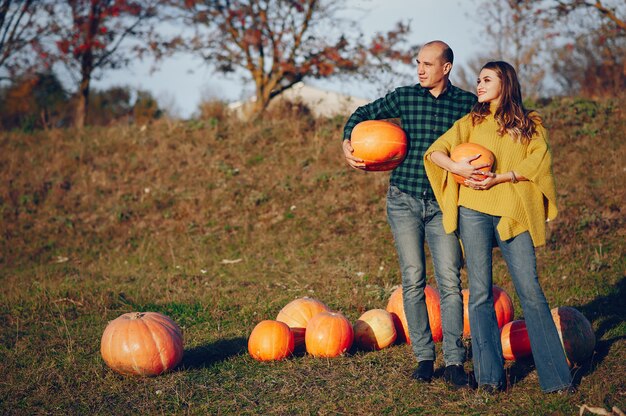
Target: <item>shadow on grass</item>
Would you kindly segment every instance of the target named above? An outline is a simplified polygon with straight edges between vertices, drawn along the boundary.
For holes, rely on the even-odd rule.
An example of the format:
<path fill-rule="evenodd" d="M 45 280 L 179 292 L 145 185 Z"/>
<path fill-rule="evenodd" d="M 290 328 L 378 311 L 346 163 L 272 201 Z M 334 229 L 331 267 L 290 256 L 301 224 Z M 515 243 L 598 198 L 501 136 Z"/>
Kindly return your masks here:
<path fill-rule="evenodd" d="M 592 324 L 596 328 L 594 332 L 596 336 L 596 345 L 592 357 L 575 370 L 574 375 L 574 381 L 577 385 L 582 378 L 590 373 L 608 356 L 613 345 L 620 340 L 626 339 L 626 335 L 619 335 L 606 339 L 601 339 L 608 333 L 613 332 L 616 328 L 622 324 L 626 315 L 626 305 L 623 301 L 626 297 L 626 276 L 623 276 L 621 280 L 614 286 L 609 294 L 605 296 L 599 297 L 584 305 L 576 307 Z"/>
<path fill-rule="evenodd" d="M 208 368 L 231 357 L 243 354 L 247 352 L 247 339 L 242 337 L 219 340 L 213 343 L 185 350 L 182 362 L 180 367 L 186 369 L 191 369 Z"/>
<path fill-rule="evenodd" d="M 622 324 L 626 311 L 626 306 L 623 301 L 626 296 L 626 277 L 623 277 L 608 295 L 599 297 L 584 305 L 572 306 L 581 312 L 595 327 L 596 344 L 592 357 L 585 362 L 580 364 L 572 369 L 573 385 L 579 385 L 582 378 L 593 372 L 594 368 L 598 366 L 608 356 L 613 344 L 620 340 L 626 339 L 626 335 L 620 335 L 603 340 L 604 335 L 612 331 Z M 534 360 L 530 357 L 515 362 L 507 369 L 508 379 L 511 385 L 519 383 L 530 373 L 535 370 Z M 594 325 L 597 321 L 601 321 L 599 325 Z"/>

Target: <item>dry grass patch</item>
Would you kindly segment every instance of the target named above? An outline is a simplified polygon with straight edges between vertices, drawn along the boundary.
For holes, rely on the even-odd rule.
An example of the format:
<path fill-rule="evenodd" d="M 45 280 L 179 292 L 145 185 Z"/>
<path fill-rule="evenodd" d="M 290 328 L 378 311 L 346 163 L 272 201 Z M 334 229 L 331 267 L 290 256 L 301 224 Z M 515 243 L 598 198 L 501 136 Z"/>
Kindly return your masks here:
<path fill-rule="evenodd" d="M 624 102 L 556 101 L 541 109 L 551 134 L 561 213 L 550 227 L 549 244 L 538 251 L 541 279 L 551 306 L 575 306 L 591 321 L 599 343 L 591 360 L 574 370 L 581 388 L 573 398 L 541 395 L 532 361 L 507 364 L 511 386 L 508 392 L 486 401 L 472 392 L 452 391 L 439 379 L 424 387 L 408 380 L 415 365 L 409 346 L 401 345 L 370 354 L 356 351 L 336 360 L 315 359 L 301 354 L 283 362 L 259 364 L 246 355 L 246 339 L 255 324 L 263 319 L 273 319 L 285 304 L 296 297 L 314 296 L 354 321 L 366 310 L 383 307 L 400 279 L 392 237 L 385 220 L 386 173 L 364 173 L 350 170 L 341 157 L 340 140 L 344 119 L 316 120 L 307 116 L 260 120 L 249 126 L 218 118 L 185 122 L 160 122 L 152 125 L 37 132 L 32 134 L 4 133 L 0 134 L 0 370 L 0 413 L 5 414 L 378 414 L 564 414 L 577 414 L 579 404 L 626 409 L 624 297 L 625 293 L 623 135 L 625 130 Z M 172 373 L 149 379 L 120 377 L 105 367 L 99 355 L 99 340 L 108 320 L 133 310 L 154 310 L 174 318 L 184 330 L 186 350 L 182 365 Z M 513 295 L 513 289 L 500 258 L 496 262 L 496 283 Z M 515 295 L 516 315 L 522 314 Z"/>

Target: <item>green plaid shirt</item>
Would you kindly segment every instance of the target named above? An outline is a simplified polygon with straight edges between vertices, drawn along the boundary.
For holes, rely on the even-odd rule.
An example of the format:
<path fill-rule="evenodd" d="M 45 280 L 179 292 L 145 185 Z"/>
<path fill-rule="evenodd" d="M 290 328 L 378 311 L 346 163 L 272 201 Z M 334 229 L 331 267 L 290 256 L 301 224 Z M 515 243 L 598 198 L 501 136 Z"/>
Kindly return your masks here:
<path fill-rule="evenodd" d="M 374 120 L 396 118 L 400 118 L 402 127 L 407 135 L 408 143 L 408 151 L 405 160 L 391 173 L 390 184 L 396 186 L 402 191 L 416 198 L 435 199 L 424 169 L 423 161 L 424 153 L 432 143 L 452 126 L 454 122 L 468 113 L 476 101 L 475 95 L 456 87 L 449 83 L 447 89 L 436 98 L 428 90 L 419 85 L 400 87 L 389 93 L 385 96 L 359 108 L 350 116 L 344 128 L 344 140 L 349 139 L 353 128 L 360 122 L 367 120 Z"/>

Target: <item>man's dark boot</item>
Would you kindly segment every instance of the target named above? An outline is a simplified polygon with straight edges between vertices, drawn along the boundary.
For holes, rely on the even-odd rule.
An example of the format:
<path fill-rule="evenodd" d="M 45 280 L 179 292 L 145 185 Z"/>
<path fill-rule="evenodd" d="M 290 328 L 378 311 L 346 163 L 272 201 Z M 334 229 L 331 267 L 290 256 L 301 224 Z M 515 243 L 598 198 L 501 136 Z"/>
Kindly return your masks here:
<path fill-rule="evenodd" d="M 434 365 L 433 360 L 425 360 L 419 362 L 417 368 L 412 376 L 416 381 L 425 383 L 429 383 L 432 378 L 434 370 Z"/>

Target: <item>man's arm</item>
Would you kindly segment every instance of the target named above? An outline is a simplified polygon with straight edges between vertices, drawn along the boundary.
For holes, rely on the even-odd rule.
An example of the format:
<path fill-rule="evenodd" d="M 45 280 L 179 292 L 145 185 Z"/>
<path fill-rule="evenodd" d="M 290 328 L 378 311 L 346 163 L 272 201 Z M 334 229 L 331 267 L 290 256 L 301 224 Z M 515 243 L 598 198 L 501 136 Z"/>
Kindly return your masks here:
<path fill-rule="evenodd" d="M 399 103 L 398 91 L 396 89 L 385 96 L 358 108 L 355 111 L 348 120 L 344 128 L 343 137 L 344 140 L 349 140 L 353 129 L 358 123 L 368 120 L 375 120 L 395 118 L 401 118 L 401 113 Z"/>
<path fill-rule="evenodd" d="M 398 103 L 398 92 L 395 90 L 385 96 L 358 108 L 355 111 L 350 117 L 344 127 L 342 149 L 347 162 L 350 166 L 356 169 L 365 169 L 365 162 L 361 159 L 353 156 L 354 150 L 351 145 L 350 138 L 353 130 L 356 125 L 363 121 L 370 120 L 376 120 L 402 117 Z"/>

